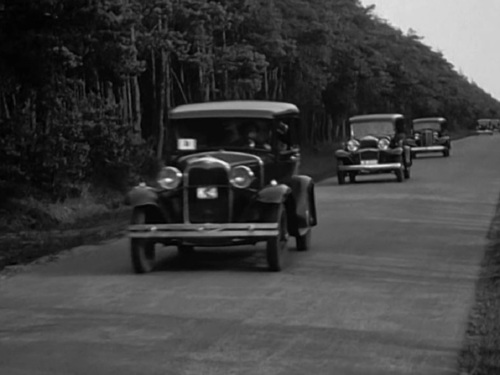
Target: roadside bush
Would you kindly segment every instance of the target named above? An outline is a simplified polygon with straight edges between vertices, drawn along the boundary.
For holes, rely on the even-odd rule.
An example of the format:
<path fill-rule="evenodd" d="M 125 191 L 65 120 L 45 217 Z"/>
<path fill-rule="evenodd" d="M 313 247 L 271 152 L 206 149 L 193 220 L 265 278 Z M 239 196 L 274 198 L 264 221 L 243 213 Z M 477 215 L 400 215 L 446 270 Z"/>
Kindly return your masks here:
<path fill-rule="evenodd" d="M 105 188 L 122 191 L 140 179 L 144 173 L 155 169 L 156 162 L 153 147 L 132 133 L 130 126 L 119 123 L 118 117 L 114 115 L 115 107 L 89 111 L 59 111 L 52 115 L 50 126 L 37 124 L 33 128 L 28 119 L 21 116 L 0 122 L 0 158 L 3 162 L 0 167 L 0 191 L 3 200 L 15 197 L 32 196 L 40 198 L 49 198 L 54 201 L 63 201 L 68 198 L 75 198 L 81 196 L 83 186 L 89 183 Z"/>

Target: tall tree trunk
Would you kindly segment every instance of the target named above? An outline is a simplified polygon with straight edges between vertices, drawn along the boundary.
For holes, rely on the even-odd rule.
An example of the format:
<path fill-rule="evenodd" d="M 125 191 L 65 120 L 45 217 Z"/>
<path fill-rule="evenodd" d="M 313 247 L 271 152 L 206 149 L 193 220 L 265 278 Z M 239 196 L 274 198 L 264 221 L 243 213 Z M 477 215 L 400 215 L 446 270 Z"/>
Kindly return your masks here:
<path fill-rule="evenodd" d="M 134 133 L 140 134 L 141 130 L 142 113 L 141 108 L 140 88 L 139 87 L 138 77 L 135 75 L 132 79 L 132 83 L 133 91 L 132 89 L 133 99 L 133 116 L 134 114 L 133 129 Z"/>
<path fill-rule="evenodd" d="M 132 129 L 135 134 L 140 134 L 142 117 L 141 110 L 141 105 L 139 84 L 137 75 L 130 78 L 131 102 L 132 124 Z M 134 61 L 137 62 L 136 41 L 136 35 L 134 26 L 131 26 L 131 41 L 134 46 Z"/>
<path fill-rule="evenodd" d="M 156 132 L 157 138 L 157 147 L 156 154 L 158 159 L 161 159 L 163 154 L 164 140 L 165 134 L 164 119 L 166 99 L 166 72 L 167 66 L 166 59 L 166 52 L 162 46 L 160 53 L 160 67 L 158 70 L 159 76 L 158 97 L 157 96 L 158 109 L 157 107 L 158 112 Z M 159 23 L 159 28 L 160 34 L 163 28 L 162 21 L 160 18 Z"/>
<path fill-rule="evenodd" d="M 5 94 L 3 92 L 2 94 L 2 98 L 3 110 L 4 108 L 3 114 L 0 110 L 0 119 L 3 115 L 4 118 L 9 119 L 10 119 L 10 113 L 8 105 Z"/>
<path fill-rule="evenodd" d="M 269 86 L 268 79 L 268 68 L 266 67 L 264 71 L 264 99 L 268 99 L 269 98 L 268 93 Z"/>
<path fill-rule="evenodd" d="M 229 76 L 227 66 L 227 64 L 224 68 L 223 76 L 222 89 L 221 91 L 224 99 L 230 99 L 228 90 L 229 80 Z M 223 51 L 222 55 L 225 56 L 226 50 L 226 32 L 224 29 L 223 34 Z"/>
<path fill-rule="evenodd" d="M 122 119 L 126 124 L 128 121 L 128 107 L 127 94 L 126 81 L 120 85 L 120 101 L 122 115 Z"/>
<path fill-rule="evenodd" d="M 171 69 L 170 74 L 175 80 L 175 82 L 176 82 L 180 92 L 183 99 L 184 104 L 188 103 L 188 100 L 186 94 L 184 90 L 182 81 L 179 78 L 173 69 Z M 181 73 L 182 75 L 182 70 Z"/>
<path fill-rule="evenodd" d="M 128 76 L 125 82 L 126 96 L 127 104 L 126 102 L 128 116 L 126 124 L 129 126 L 133 124 L 132 100 L 131 83 L 130 76 L 129 78 Z"/>

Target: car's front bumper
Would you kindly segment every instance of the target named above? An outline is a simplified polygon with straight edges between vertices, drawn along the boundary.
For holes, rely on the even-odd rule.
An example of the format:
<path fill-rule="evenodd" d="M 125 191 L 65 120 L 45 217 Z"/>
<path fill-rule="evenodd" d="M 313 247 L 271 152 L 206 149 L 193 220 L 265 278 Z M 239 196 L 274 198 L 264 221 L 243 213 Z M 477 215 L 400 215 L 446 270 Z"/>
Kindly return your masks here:
<path fill-rule="evenodd" d="M 191 239 L 195 240 L 204 239 L 237 239 L 266 240 L 275 237 L 279 234 L 278 223 L 226 223 L 222 224 L 206 223 L 200 224 L 145 224 L 129 225 L 129 238 L 144 238 L 174 240 L 186 240 Z"/>
<path fill-rule="evenodd" d="M 371 173 L 371 172 L 386 171 L 390 171 L 399 170 L 403 168 L 403 164 L 399 162 L 397 163 L 371 164 L 365 165 L 361 164 L 357 165 L 338 165 L 338 171 L 355 171 Z"/>
<path fill-rule="evenodd" d="M 398 148 L 382 150 L 376 149 L 362 149 L 350 152 L 345 150 L 341 149 L 335 151 L 335 156 L 340 159 L 345 158 L 351 158 L 356 155 L 359 155 L 367 151 L 372 152 L 382 153 L 388 156 L 395 156 L 402 155 L 403 153 L 403 149 L 402 147 L 398 147 Z"/>
<path fill-rule="evenodd" d="M 423 146 L 411 147 L 411 151 L 414 153 L 418 153 L 435 152 L 441 152 L 447 149 L 447 147 L 443 145 L 435 145 L 433 146 Z"/>

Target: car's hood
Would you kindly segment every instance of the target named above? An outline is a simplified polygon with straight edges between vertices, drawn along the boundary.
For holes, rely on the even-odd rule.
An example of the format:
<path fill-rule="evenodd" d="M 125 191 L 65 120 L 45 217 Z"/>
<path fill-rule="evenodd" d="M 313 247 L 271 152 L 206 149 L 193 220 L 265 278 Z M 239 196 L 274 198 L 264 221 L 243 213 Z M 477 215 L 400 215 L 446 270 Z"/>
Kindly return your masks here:
<path fill-rule="evenodd" d="M 186 155 L 178 158 L 176 164 L 182 170 L 184 170 L 186 166 L 194 164 L 220 164 L 222 163 L 230 167 L 241 165 L 254 166 L 262 165 L 263 161 L 261 157 L 248 153 L 228 151 L 210 151 L 208 152 L 204 152 Z"/>

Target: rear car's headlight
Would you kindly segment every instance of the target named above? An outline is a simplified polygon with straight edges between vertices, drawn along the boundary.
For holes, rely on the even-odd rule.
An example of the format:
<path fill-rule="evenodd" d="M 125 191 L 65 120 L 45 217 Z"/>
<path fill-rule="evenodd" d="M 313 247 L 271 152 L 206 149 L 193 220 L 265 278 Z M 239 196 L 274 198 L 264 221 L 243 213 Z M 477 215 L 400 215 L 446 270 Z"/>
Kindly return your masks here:
<path fill-rule="evenodd" d="M 230 175 L 230 181 L 233 186 L 237 188 L 248 188 L 251 184 L 255 178 L 253 171 L 249 168 L 245 166 L 237 166 L 231 170 Z"/>
<path fill-rule="evenodd" d="M 433 132 L 433 136 L 436 140 L 439 136 L 439 133 L 437 132 Z"/>
<path fill-rule="evenodd" d="M 378 148 L 381 150 L 385 150 L 389 148 L 390 142 L 387 138 L 383 138 L 378 141 Z"/>
<path fill-rule="evenodd" d="M 420 138 L 420 133 L 415 133 L 414 136 L 415 140 L 421 139 Z"/>
<path fill-rule="evenodd" d="M 347 142 L 347 150 L 351 152 L 353 152 L 359 149 L 360 144 L 359 143 L 357 140 L 352 139 Z"/>
<path fill-rule="evenodd" d="M 170 190 L 177 188 L 180 184 L 182 180 L 182 174 L 177 168 L 173 167 L 164 167 L 160 172 L 158 176 L 158 183 L 163 189 Z"/>

